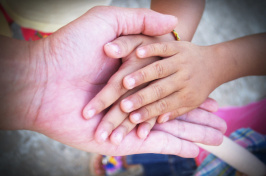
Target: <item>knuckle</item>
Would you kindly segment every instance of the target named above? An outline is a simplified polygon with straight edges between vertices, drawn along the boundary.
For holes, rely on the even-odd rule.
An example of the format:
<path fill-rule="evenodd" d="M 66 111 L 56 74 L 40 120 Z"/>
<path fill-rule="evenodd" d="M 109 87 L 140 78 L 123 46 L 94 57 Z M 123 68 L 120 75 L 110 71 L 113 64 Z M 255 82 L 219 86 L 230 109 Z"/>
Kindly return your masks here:
<path fill-rule="evenodd" d="M 104 100 L 100 99 L 97 101 L 97 106 L 101 109 L 102 109 L 106 108 L 106 104 Z"/>
<path fill-rule="evenodd" d="M 166 54 L 168 49 L 168 45 L 166 43 L 162 43 L 160 44 L 161 52 L 164 54 Z"/>
<path fill-rule="evenodd" d="M 162 114 L 168 109 L 169 105 L 167 102 L 168 101 L 162 100 L 161 99 L 158 103 L 158 105 L 157 109 L 158 113 Z"/>
<path fill-rule="evenodd" d="M 137 93 L 136 95 L 136 99 L 139 105 L 143 105 L 143 104 L 145 101 L 145 96 L 141 93 Z"/>
<path fill-rule="evenodd" d="M 153 66 L 153 69 L 156 74 L 157 77 L 159 78 L 163 77 L 164 73 L 164 68 L 161 64 L 157 62 L 157 64 L 156 62 Z"/>
<path fill-rule="evenodd" d="M 146 107 L 143 107 L 142 109 L 144 113 L 143 112 L 144 115 L 142 116 L 147 118 L 150 117 L 151 111 L 148 107 L 144 106 Z"/>
<path fill-rule="evenodd" d="M 183 106 L 188 106 L 189 107 L 193 105 L 191 104 L 195 104 L 195 97 L 196 97 L 198 96 L 193 94 L 195 93 L 191 91 L 189 91 L 185 92 L 182 96 L 181 94 L 181 99 L 185 101 L 182 102 L 184 103 Z"/>
<path fill-rule="evenodd" d="M 157 99 L 161 99 L 163 96 L 165 91 L 164 88 L 159 85 L 154 85 L 153 87 L 152 85 L 152 89 Z"/>
<path fill-rule="evenodd" d="M 122 51 L 127 53 L 129 50 L 129 46 L 128 39 L 124 37 L 123 37 L 119 38 L 119 40 L 117 41 L 117 45 L 122 49 Z"/>
<path fill-rule="evenodd" d="M 149 45 L 149 48 L 148 48 L 151 53 L 156 53 L 156 47 L 157 49 L 156 44 Z"/>
<path fill-rule="evenodd" d="M 139 76 L 140 80 L 144 81 L 147 80 L 147 72 L 146 74 L 145 70 L 141 70 L 139 73 L 140 78 Z"/>
<path fill-rule="evenodd" d="M 186 136 L 186 128 L 184 122 L 180 123 L 178 123 L 178 135 L 179 133 L 181 138 L 182 137 Z"/>
<path fill-rule="evenodd" d="M 112 130 L 115 129 L 116 126 L 114 122 L 110 121 L 110 119 L 103 119 L 101 122 L 101 127 L 105 128 L 106 129 Z"/>
<path fill-rule="evenodd" d="M 125 89 L 121 82 L 119 81 L 114 81 L 116 82 L 111 82 L 113 83 L 109 85 L 113 88 L 111 89 L 115 91 L 113 92 L 117 95 L 119 95 L 125 91 Z"/>
<path fill-rule="evenodd" d="M 129 126 L 122 124 L 118 127 L 126 134 L 129 132 Z"/>

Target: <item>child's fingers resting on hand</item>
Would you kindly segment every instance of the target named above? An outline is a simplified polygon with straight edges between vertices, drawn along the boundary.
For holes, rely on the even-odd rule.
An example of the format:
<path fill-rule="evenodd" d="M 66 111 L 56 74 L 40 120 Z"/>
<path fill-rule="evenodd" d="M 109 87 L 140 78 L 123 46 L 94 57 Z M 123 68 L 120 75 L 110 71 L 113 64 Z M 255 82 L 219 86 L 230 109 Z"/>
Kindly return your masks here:
<path fill-rule="evenodd" d="M 132 90 L 128 92 L 114 104 L 112 106 L 100 122 L 96 130 L 95 134 L 95 138 L 98 143 L 103 143 L 110 135 L 110 141 L 114 144 L 119 145 L 126 135 L 135 127 L 136 127 L 136 124 L 131 122 L 128 118 L 129 114 L 122 111 L 121 112 L 120 105 L 119 105 L 122 98 L 127 96 L 135 92 L 140 88 L 136 88 L 137 90 Z M 157 118 L 153 118 L 149 120 L 140 124 L 139 124 L 137 132 L 138 136 L 143 139 L 148 135 L 151 129 L 155 124 Z"/>
<path fill-rule="evenodd" d="M 120 58 L 124 57 L 122 61 L 124 62 L 120 67 L 118 71 L 110 78 L 107 84 L 85 107 L 83 111 L 83 116 L 87 119 L 91 118 L 102 111 L 110 106 L 124 94 L 129 90 L 124 88 L 122 83 L 123 77 L 135 71 L 140 69 L 149 64 L 150 64 L 159 59 L 158 57 L 152 57 L 145 59 L 141 60 L 137 58 L 135 54 L 134 49 L 146 40 L 151 40 L 151 37 L 144 36 L 140 35 L 133 35 L 131 36 L 124 36 L 120 37 L 111 43 L 106 44 L 104 48 L 107 55 L 112 58 Z"/>
<path fill-rule="evenodd" d="M 97 128 L 95 134 L 95 138 L 98 143 L 103 143 L 110 135 L 110 140 L 114 145 L 119 145 L 121 142 L 130 131 L 136 127 L 136 124 L 131 122 L 128 117 L 129 114 L 122 111 L 119 106 L 120 101 L 125 97 L 133 93 L 138 90 L 132 90 L 127 93 L 116 102 L 107 113 L 103 118 Z M 192 113 L 188 113 L 184 115 L 176 118 L 176 119 L 184 121 L 190 123 L 194 123 L 200 126 L 206 126 L 215 129 L 224 133 L 225 129 L 221 119 L 217 118 L 212 118 L 212 116 L 206 116 L 207 112 L 202 116 L 196 116 Z M 157 117 L 148 120 L 139 124 L 137 128 L 137 134 L 141 139 L 145 139 L 155 124 L 157 119 Z M 218 105 L 216 101 L 209 98 L 200 106 L 202 110 L 213 112 L 218 109 Z M 206 144 L 206 142 L 198 140 L 194 142 L 202 142 Z M 202 127 L 197 128 L 202 130 Z M 189 127 L 192 125 L 190 124 L 187 126 Z M 188 123 L 183 123 L 186 125 Z M 141 88 L 136 89 L 142 89 Z M 212 143 L 207 143 L 210 144 Z"/>
<path fill-rule="evenodd" d="M 119 101 L 120 96 L 126 97 L 147 85 L 143 84 L 142 86 L 137 89 L 129 91 L 129 90 L 124 88 L 122 84 L 123 77 L 159 59 L 158 57 L 152 57 L 144 60 L 137 59 L 135 53 L 134 49 L 138 46 L 145 41 L 148 41 L 152 39 L 152 37 L 138 35 L 132 36 L 124 36 L 117 39 L 111 43 L 107 44 L 105 47 L 106 54 L 110 57 L 115 58 L 125 57 L 123 59 L 123 63 L 119 69 L 109 80 L 107 84 L 86 106 L 83 111 L 84 117 L 87 119 L 91 118 L 105 109 L 112 105 L 111 109 L 107 113 L 103 118 L 97 128 L 95 135 L 96 140 L 100 143 L 104 142 L 109 136 L 112 143 L 119 144 L 123 139 L 123 138 L 137 125 L 129 121 L 128 116 L 130 114 L 121 111 L 120 105 L 121 99 Z M 140 125 L 137 131 L 139 138 L 145 138 L 148 134 L 150 130 L 154 125 L 156 121 L 156 118 L 153 118 Z"/>
<path fill-rule="evenodd" d="M 156 55 L 158 56 L 167 57 L 167 58 L 157 61 L 126 76 L 123 80 L 123 84 L 128 90 L 147 82 L 154 81 L 148 86 L 142 89 L 136 93 L 122 100 L 121 105 L 122 111 L 130 113 L 130 120 L 134 123 L 140 123 L 158 115 L 158 122 L 162 123 L 181 115 L 199 106 L 208 96 L 215 87 L 212 81 L 212 63 L 204 56 L 205 48 L 186 42 L 175 41 L 175 42 L 156 43 L 141 47 L 137 49 L 137 55 L 142 58 Z"/>

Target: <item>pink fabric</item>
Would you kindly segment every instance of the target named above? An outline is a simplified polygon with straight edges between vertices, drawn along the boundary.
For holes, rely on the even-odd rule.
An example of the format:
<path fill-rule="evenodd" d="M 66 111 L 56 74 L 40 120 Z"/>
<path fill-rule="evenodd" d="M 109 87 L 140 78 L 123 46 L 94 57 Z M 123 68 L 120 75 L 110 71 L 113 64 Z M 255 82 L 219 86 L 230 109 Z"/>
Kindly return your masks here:
<path fill-rule="evenodd" d="M 263 99 L 263 100 L 240 107 L 230 107 L 220 108 L 215 114 L 225 120 L 227 124 L 227 130 L 225 134 L 225 136 L 229 136 L 230 134 L 238 129 L 243 128 L 250 128 L 259 133 L 266 135 L 266 99 Z M 206 151 L 202 149 L 200 149 L 200 153 L 199 153 L 198 157 L 195 158 L 198 167 L 209 153 Z"/>
<path fill-rule="evenodd" d="M 262 134 L 266 134 L 266 99 L 265 99 L 258 102 L 252 103 L 248 105 L 240 107 L 228 107 L 219 109 L 215 114 L 225 120 L 227 124 L 228 128 L 225 134 L 227 136 L 231 135 L 230 134 L 238 129 L 243 128 L 250 128 Z"/>

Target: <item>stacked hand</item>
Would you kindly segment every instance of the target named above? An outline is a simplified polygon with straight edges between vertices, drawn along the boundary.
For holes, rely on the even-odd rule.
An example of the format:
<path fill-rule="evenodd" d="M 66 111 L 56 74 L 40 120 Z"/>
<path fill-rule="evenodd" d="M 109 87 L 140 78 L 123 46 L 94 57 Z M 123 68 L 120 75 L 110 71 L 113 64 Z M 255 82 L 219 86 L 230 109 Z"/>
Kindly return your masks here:
<path fill-rule="evenodd" d="M 180 64 L 180 59 L 173 57 L 162 60 L 158 57 L 150 57 L 145 59 L 141 59 L 136 56 L 136 48 L 139 47 L 137 51 L 139 52 L 141 48 L 146 49 L 153 47 L 156 44 L 149 44 L 162 41 L 164 37 L 149 37 L 141 35 L 135 35 L 133 36 L 123 36 L 106 45 L 105 50 L 106 54 L 112 58 L 119 58 L 123 57 L 123 63 L 119 69 L 110 79 L 107 84 L 89 103 L 84 110 L 84 114 L 86 118 L 90 118 L 99 113 L 114 103 L 97 128 L 95 138 L 100 143 L 104 142 L 109 135 L 113 143 L 118 145 L 129 132 L 139 123 L 137 133 L 140 138 L 145 139 L 156 122 L 157 117 L 159 116 L 159 122 L 165 122 L 181 115 L 199 106 L 203 108 L 207 104 L 211 104 L 209 98 L 204 104 L 203 101 L 207 98 L 208 94 L 203 94 L 195 86 L 198 82 L 197 78 L 208 78 L 204 75 L 194 74 L 197 69 L 193 66 L 199 67 L 201 59 L 191 63 L 191 59 L 187 56 L 183 54 L 180 58 L 186 63 Z M 186 49 L 184 52 L 190 53 L 188 49 L 196 49 L 196 47 L 189 46 L 188 42 L 176 43 Z M 159 52 L 162 48 L 157 46 L 157 48 L 151 49 L 149 55 L 160 56 L 163 54 Z M 197 77 L 190 80 L 184 78 L 184 72 Z M 205 79 L 204 82 L 200 81 L 199 85 L 207 85 Z M 216 111 L 216 106 L 211 107 L 210 111 Z M 147 87 L 147 82 L 157 80 L 151 83 Z M 166 56 L 172 56 L 168 53 L 164 53 Z M 127 85 L 133 82 L 134 86 Z M 167 114 L 168 119 L 163 119 Z M 186 99 L 189 95 L 192 98 Z M 177 77 L 174 73 L 179 73 Z M 166 79 L 158 80 L 165 77 Z M 168 43 L 164 44 L 168 47 Z M 204 70 L 200 70 L 204 74 Z M 176 42 L 169 42 L 171 44 Z M 152 53 L 152 51 L 157 53 Z"/>
<path fill-rule="evenodd" d="M 225 122 L 208 111 L 201 109 L 197 109 L 171 122 L 155 126 L 145 140 L 138 137 L 134 128 L 118 146 L 113 144 L 108 140 L 102 143 L 96 142 L 94 135 L 96 129 L 106 112 L 106 110 L 96 115 L 91 120 L 85 120 L 82 116 L 82 111 L 85 105 L 106 85 L 108 80 L 120 65 L 119 60 L 115 60 L 108 57 L 103 50 L 104 45 L 121 35 L 137 34 L 142 33 L 146 35 L 159 35 L 169 33 L 177 23 L 174 17 L 162 15 L 145 9 L 127 9 L 112 7 L 98 7 L 90 10 L 84 15 L 61 29 L 45 39 L 30 44 L 31 56 L 40 51 L 39 48 L 43 48 L 44 53 L 38 53 L 40 58 L 31 58 L 28 68 L 34 67 L 35 78 L 42 78 L 42 80 L 37 80 L 33 91 L 29 90 L 26 92 L 33 92 L 33 99 L 28 112 L 36 112 L 34 116 L 24 119 L 34 123 L 24 128 L 40 132 L 58 141 L 85 151 L 94 152 L 111 155 L 122 155 L 147 152 L 152 153 L 159 153 L 180 155 L 184 157 L 195 157 L 198 153 L 198 147 L 192 142 L 196 142 L 213 145 L 217 145 L 221 143 L 223 134 L 226 128 Z M 140 63 L 144 66 L 154 61 L 154 59 L 140 60 Z M 211 101 L 205 105 L 205 109 L 213 109 Z M 90 115 L 95 112 L 85 110 L 84 113 Z M 112 118 L 124 119 L 124 116 L 117 117 L 113 116 Z M 135 93 L 138 89 L 133 89 L 129 94 Z M 132 69 L 140 69 L 138 65 Z M 126 70 L 123 75 L 130 74 Z M 124 70 L 121 66 L 120 71 Z M 104 137 L 106 134 L 100 134 Z M 129 63 L 134 61 L 128 60 Z"/>

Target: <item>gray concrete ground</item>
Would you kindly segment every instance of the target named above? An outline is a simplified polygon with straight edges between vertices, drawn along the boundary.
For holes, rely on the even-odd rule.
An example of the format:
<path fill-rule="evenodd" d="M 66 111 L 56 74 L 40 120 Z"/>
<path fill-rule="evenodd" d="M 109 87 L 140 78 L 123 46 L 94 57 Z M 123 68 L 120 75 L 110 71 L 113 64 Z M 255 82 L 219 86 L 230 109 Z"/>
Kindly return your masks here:
<path fill-rule="evenodd" d="M 47 176 L 71 176 L 75 175 L 82 176 L 86 176 L 90 175 L 89 168 L 89 162 L 90 154 L 70 147 L 57 142 L 41 134 L 29 131 L 0 131 L 0 175 L 8 175 Z M 250 34 L 262 32 L 266 32 L 266 1 L 260 0 L 209 0 L 206 4 L 206 8 L 199 26 L 194 38 L 193 42 L 200 45 L 210 45 Z M 240 106 L 250 102 L 259 100 L 266 96 L 266 77 L 258 77 L 254 76 L 239 79 L 225 84 L 216 89 L 210 96 L 215 98 L 221 106 L 235 105 Z M 113 0 L 112 5 L 117 6 L 138 8 L 143 7 L 149 8 L 150 1 L 144 0 L 130 0 L 126 1 L 122 0 Z M 19 31 L 15 34 L 19 37 Z"/>

